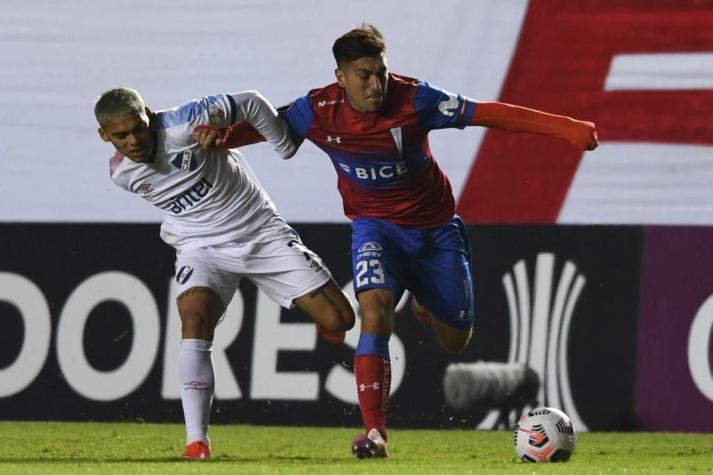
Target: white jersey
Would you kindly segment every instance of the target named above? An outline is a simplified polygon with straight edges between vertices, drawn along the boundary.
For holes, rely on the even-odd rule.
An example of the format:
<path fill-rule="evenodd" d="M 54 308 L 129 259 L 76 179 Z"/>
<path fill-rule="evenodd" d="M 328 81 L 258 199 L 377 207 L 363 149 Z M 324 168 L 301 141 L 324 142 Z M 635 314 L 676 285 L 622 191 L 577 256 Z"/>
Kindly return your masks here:
<path fill-rule="evenodd" d="M 204 150 L 190 136 L 197 125 L 207 124 L 222 128 L 241 120 L 248 120 L 255 129 L 266 138 L 283 158 L 289 158 L 297 150 L 290 138 L 288 128 L 271 105 L 254 90 L 231 95 L 209 96 L 154 115 L 150 120 L 153 133 L 153 148 L 149 162 L 136 163 L 118 153 L 110 160 L 111 179 L 122 188 L 139 195 L 165 213 L 160 238 L 177 249 L 189 249 L 219 244 L 231 241 L 238 242 L 254 239 L 256 231 L 287 227 L 245 160 L 237 151 L 218 149 Z"/>

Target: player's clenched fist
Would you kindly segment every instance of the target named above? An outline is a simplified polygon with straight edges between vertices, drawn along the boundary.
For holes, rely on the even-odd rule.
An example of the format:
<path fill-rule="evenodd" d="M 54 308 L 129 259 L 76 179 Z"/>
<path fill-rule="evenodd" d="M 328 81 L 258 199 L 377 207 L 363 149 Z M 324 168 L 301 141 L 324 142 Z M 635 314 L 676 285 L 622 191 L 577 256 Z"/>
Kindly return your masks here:
<path fill-rule="evenodd" d="M 221 130 L 216 127 L 209 125 L 199 125 L 192 131 L 192 138 L 204 149 L 208 149 L 221 147 L 223 142 L 223 135 Z"/>
<path fill-rule="evenodd" d="M 596 149 L 599 143 L 596 129 L 596 125 L 592 122 L 586 121 L 573 120 L 574 124 L 572 128 L 572 134 L 569 140 L 572 144 L 584 150 L 590 151 Z"/>

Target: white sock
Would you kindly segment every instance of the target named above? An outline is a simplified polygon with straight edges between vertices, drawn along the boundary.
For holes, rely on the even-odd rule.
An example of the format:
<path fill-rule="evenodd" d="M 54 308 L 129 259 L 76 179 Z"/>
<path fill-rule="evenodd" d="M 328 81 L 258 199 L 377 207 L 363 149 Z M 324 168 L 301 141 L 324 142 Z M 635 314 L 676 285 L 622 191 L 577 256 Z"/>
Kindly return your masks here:
<path fill-rule="evenodd" d="M 178 371 L 180 391 L 186 428 L 186 445 L 199 440 L 210 443 L 207 435 L 212 401 L 214 394 L 215 381 L 212 354 L 212 342 L 196 339 L 182 339 L 178 362 Z"/>

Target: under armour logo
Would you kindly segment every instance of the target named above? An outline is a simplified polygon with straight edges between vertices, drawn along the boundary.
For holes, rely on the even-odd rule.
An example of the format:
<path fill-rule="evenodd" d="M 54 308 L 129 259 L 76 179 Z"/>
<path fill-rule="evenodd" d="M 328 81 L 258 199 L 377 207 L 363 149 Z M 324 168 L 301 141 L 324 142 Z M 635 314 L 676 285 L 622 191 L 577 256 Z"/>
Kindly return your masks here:
<path fill-rule="evenodd" d="M 329 143 L 334 142 L 338 144 L 341 143 L 341 137 L 337 136 L 333 137 L 331 136 L 327 136 L 327 140 Z"/>
<path fill-rule="evenodd" d="M 378 382 L 373 382 L 373 384 L 359 384 L 358 388 L 360 392 L 365 392 L 367 388 L 368 389 L 376 390 L 380 389 L 380 383 Z"/>

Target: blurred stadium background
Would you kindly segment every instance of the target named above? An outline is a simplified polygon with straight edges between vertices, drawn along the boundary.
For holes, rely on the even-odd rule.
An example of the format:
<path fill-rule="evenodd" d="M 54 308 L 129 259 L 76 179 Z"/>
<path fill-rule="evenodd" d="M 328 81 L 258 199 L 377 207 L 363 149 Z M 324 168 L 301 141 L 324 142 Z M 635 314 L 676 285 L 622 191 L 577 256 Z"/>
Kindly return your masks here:
<path fill-rule="evenodd" d="M 376 24 L 386 36 L 390 69 L 481 100 L 500 100 L 597 122 L 602 146 L 586 156 L 550 139 L 475 129 L 431 133 L 433 153 L 452 181 L 459 212 L 469 225 L 478 301 L 476 336 L 465 354 L 447 356 L 405 310 L 399 313 L 391 346 L 394 373 L 391 422 L 393 427 L 496 427 L 499 414 L 486 405 L 465 408 L 448 405 L 442 386 L 450 363 L 496 362 L 525 364 L 539 376 L 538 403 L 564 408 L 580 431 L 713 431 L 713 57 L 713 0 L 444 0 L 435 12 L 431 2 L 332 1 L 118 0 L 111 2 L 32 0 L 0 3 L 0 355 L 0 419 L 180 422 L 182 418 L 175 374 L 179 322 L 172 297 L 173 253 L 158 237 L 159 212 L 114 186 L 108 175 L 109 146 L 98 139 L 92 103 L 102 91 L 121 84 L 139 89 L 150 108 L 164 109 L 201 95 L 257 88 L 277 107 L 333 80 L 332 40 L 363 21 Z M 216 336 L 217 399 L 213 422 L 360 427 L 350 361 L 358 330 L 340 347 L 325 345 L 302 315 L 282 310 L 245 282 Z M 351 291 L 348 221 L 342 215 L 335 174 L 325 155 L 307 143 L 291 161 L 283 162 L 262 143 L 243 151 L 283 215 L 327 262 L 341 286 Z"/>

